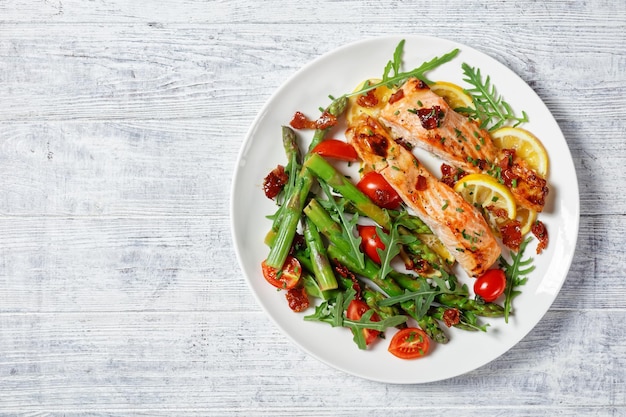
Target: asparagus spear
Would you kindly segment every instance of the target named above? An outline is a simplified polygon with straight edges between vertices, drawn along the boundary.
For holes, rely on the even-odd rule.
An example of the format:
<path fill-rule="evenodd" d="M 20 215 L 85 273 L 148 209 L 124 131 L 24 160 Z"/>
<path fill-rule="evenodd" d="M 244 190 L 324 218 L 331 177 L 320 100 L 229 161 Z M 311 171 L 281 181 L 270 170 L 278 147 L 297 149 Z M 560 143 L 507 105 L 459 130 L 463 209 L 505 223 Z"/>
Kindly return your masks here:
<path fill-rule="evenodd" d="M 307 168 L 302 168 L 296 180 L 290 196 L 287 196 L 285 206 L 275 238 L 271 239 L 272 243 L 266 262 L 267 265 L 278 269 L 282 267 L 289 252 L 297 228 L 298 222 L 302 214 L 302 210 L 305 205 L 309 192 L 315 180 Z M 347 102 L 346 97 L 342 97 L 333 101 L 327 111 L 334 116 L 339 116 L 345 109 Z M 316 144 L 323 140 L 326 134 L 329 129 L 317 129 L 314 134 L 309 150 L 313 149 Z M 312 156 L 309 152 L 305 157 L 305 161 Z"/>
<path fill-rule="evenodd" d="M 285 209 L 284 198 L 292 194 L 296 179 L 301 168 L 301 159 L 300 150 L 296 140 L 296 134 L 289 126 L 282 126 L 282 139 L 284 148 L 288 163 L 285 169 L 289 176 L 289 180 L 285 188 L 281 194 L 283 195 L 282 199 L 278 200 L 279 206 L 273 217 L 272 226 L 265 239 L 265 243 L 272 247 L 280 224 L 283 218 L 283 214 Z"/>
<path fill-rule="evenodd" d="M 388 278 L 381 280 L 379 277 L 379 268 L 372 260 L 366 259 L 366 268 L 361 268 L 348 256 L 335 245 L 332 245 L 327 248 L 329 256 L 345 266 L 350 270 L 355 273 L 369 279 L 389 296 L 397 296 L 403 294 L 403 289 L 393 280 Z M 419 326 L 427 333 L 430 338 L 436 342 L 444 344 L 448 342 L 448 337 L 439 326 L 435 319 L 427 315 L 417 316 L 416 307 L 414 301 L 406 301 L 399 304 L 403 310 L 417 321 Z"/>
<path fill-rule="evenodd" d="M 364 215 L 370 218 L 386 230 L 390 230 L 392 223 L 391 217 L 388 211 L 376 205 L 349 180 L 322 157 L 318 155 L 314 155 L 305 162 L 304 167 L 312 171 L 314 175 L 323 181 L 334 189 L 350 202 L 352 207 L 360 214 Z M 436 264 L 441 266 L 446 270 L 448 267 L 435 252 L 416 236 L 416 239 L 406 243 L 405 246 L 411 253 L 420 257 L 432 264 Z M 402 225 L 398 227 L 398 231 L 404 235 L 415 235 L 408 229 L 413 226 L 420 232 L 426 230 L 430 231 L 419 219 L 414 218 L 407 223 L 409 228 Z"/>
<path fill-rule="evenodd" d="M 314 175 L 322 180 L 331 187 L 340 193 L 344 197 L 350 201 L 357 212 L 370 218 L 384 228 L 388 230 L 391 226 L 391 219 L 387 211 L 376 205 L 347 178 L 322 157 L 318 155 L 311 155 L 309 159 L 304 163 L 303 168 L 311 171 Z"/>
<path fill-rule="evenodd" d="M 470 312 L 478 316 L 489 317 L 504 317 L 504 308 L 498 304 L 486 302 L 482 303 L 465 296 L 461 296 L 453 294 L 441 294 L 436 297 L 436 301 L 444 305 L 457 308 L 464 311 Z"/>
<path fill-rule="evenodd" d="M 324 245 L 318 230 L 314 223 L 310 219 L 305 218 L 304 236 L 310 252 L 310 258 L 314 274 L 321 290 L 324 291 L 337 288 L 338 284 L 333 271 L 332 267 L 329 262 Z"/>
<path fill-rule="evenodd" d="M 475 316 L 462 311 L 457 309 L 459 316 L 459 322 L 452 325 L 455 327 L 463 330 L 470 331 L 486 331 L 485 326 L 479 326 Z M 450 307 L 444 306 L 434 306 L 429 309 L 428 314 L 432 317 L 438 320 L 445 322 L 444 315 L 446 311 L 450 309 Z"/>

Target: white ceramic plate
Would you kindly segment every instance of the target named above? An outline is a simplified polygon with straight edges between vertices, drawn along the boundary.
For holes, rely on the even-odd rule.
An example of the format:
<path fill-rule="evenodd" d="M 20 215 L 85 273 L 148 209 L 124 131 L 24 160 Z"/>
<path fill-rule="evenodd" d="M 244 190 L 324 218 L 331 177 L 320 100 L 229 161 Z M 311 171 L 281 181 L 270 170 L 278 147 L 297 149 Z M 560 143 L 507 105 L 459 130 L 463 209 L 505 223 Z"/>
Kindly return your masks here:
<path fill-rule="evenodd" d="M 280 88 L 263 107 L 250 129 L 241 149 L 234 176 L 231 205 L 232 229 L 237 256 L 247 282 L 261 305 L 282 331 L 309 354 L 334 367 L 354 375 L 377 381 L 396 383 L 421 383 L 445 379 L 468 372 L 492 361 L 510 349 L 532 330 L 554 301 L 565 279 L 574 253 L 578 231 L 579 213 L 579 195 L 575 169 L 567 144 L 554 118 L 541 100 L 527 84 L 509 69 L 490 57 L 469 47 L 441 39 L 417 36 L 398 37 L 394 36 L 367 40 L 344 46 L 315 60 L 300 70 Z M 320 323 L 303 321 L 304 314 L 291 313 L 283 294 L 267 284 L 262 275 L 260 266 L 269 251 L 262 241 L 271 224 L 265 216 L 273 213 L 277 207 L 263 195 L 262 180 L 276 165 L 286 163 L 281 141 L 281 125 L 287 125 L 295 112 L 300 111 L 315 119 L 319 114 L 319 108 L 329 104 L 328 94 L 338 96 L 351 91 L 366 78 L 381 78 L 383 70 L 401 39 L 405 39 L 403 70 L 407 71 L 436 56 L 440 56 L 456 48 L 461 50 L 454 60 L 427 74 L 432 80 L 447 80 L 464 86 L 461 66 L 463 62 L 481 69 L 483 76 L 489 75 L 499 92 L 519 115 L 525 109 L 531 121 L 523 126 L 542 140 L 550 157 L 549 194 L 546 210 L 540 218 L 547 226 L 550 237 L 548 249 L 535 258 L 536 269 L 513 304 L 515 314 L 506 325 L 502 319 L 486 319 L 490 326 L 487 333 L 446 329 L 450 337 L 448 345 L 436 345 L 427 357 L 411 361 L 398 359 L 386 351 L 393 329 L 388 330 L 387 337 L 365 351 L 357 349 L 349 330 Z M 536 239 L 528 247 L 526 254 L 534 255 Z M 300 131 L 305 142 L 311 137 Z M 419 153 L 419 159 L 426 160 L 428 156 Z M 438 165 L 433 165 L 432 172 L 438 172 Z"/>

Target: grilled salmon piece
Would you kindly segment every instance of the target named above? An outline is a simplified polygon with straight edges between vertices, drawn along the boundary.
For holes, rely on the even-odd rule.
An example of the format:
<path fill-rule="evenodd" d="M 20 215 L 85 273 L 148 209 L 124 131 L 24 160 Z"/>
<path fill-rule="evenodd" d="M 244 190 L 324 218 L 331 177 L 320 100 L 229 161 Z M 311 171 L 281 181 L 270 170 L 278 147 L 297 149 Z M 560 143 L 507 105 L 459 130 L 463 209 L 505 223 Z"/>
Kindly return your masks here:
<path fill-rule="evenodd" d="M 479 127 L 477 123 L 451 109 L 444 99 L 431 91 L 427 84 L 417 78 L 410 78 L 392 97 L 381 111 L 380 116 L 382 122 L 389 127 L 394 137 L 404 139 L 413 145 L 427 150 L 450 164 L 469 172 L 481 172 L 481 163 L 494 161 L 498 151 L 488 133 Z"/>
<path fill-rule="evenodd" d="M 429 151 L 449 164 L 469 173 L 490 172 L 509 156 L 498 149 L 487 131 L 480 128 L 478 123 L 454 111 L 443 98 L 431 91 L 427 84 L 412 77 L 389 99 L 388 104 L 380 111 L 380 119 L 391 131 L 393 137 Z M 514 160 L 508 173 L 515 178 L 514 185 L 510 182 L 506 184 L 511 190 L 519 205 L 538 212 L 542 211 L 548 191 L 546 181 L 519 160 Z"/>
<path fill-rule="evenodd" d="M 365 114 L 354 121 L 345 134 L 365 164 L 381 174 L 398 193 L 404 201 L 441 241 L 469 276 L 479 276 L 495 263 L 501 252 L 500 247 L 485 220 L 477 209 L 467 202 L 449 186 L 441 182 L 422 165 L 409 150 L 395 142 L 387 130 L 375 119 Z"/>

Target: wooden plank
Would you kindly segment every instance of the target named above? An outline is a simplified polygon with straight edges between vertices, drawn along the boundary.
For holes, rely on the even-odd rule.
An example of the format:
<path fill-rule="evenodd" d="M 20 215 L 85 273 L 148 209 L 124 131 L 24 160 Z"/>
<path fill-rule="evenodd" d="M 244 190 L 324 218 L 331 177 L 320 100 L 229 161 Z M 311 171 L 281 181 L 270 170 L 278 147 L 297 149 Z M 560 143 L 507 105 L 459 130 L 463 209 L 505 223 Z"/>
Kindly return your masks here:
<path fill-rule="evenodd" d="M 263 16 L 263 23 L 330 23 L 341 26 L 346 23 L 346 10 L 350 11 L 351 22 L 369 26 L 374 22 L 401 25 L 428 24 L 430 19 L 446 18 L 455 23 L 464 22 L 457 29 L 473 25 L 472 21 L 467 19 L 468 15 L 490 16 L 491 25 L 508 24 L 520 29 L 530 24 L 534 26 L 544 24 L 577 25 L 581 27 L 590 27 L 609 24 L 626 11 L 622 2 L 574 2 L 559 0 L 547 2 L 529 1 L 522 4 L 503 1 L 490 2 L 489 7 L 468 7 L 467 2 L 460 0 L 448 1 L 443 8 L 414 7 L 411 3 L 396 2 L 391 5 L 382 5 L 378 2 L 351 0 L 339 2 L 328 0 L 319 1 L 316 8 L 293 0 L 257 3 L 214 0 L 203 2 L 180 0 L 174 4 L 148 0 L 139 4 L 122 0 L 103 0 L 91 1 L 88 8 L 78 0 L 51 0 L 39 3 L 20 0 L 0 5 L 0 23 L 18 22 L 23 23 L 89 23 L 146 21 L 157 27 L 161 24 L 198 22 L 249 25 L 259 22 L 259 16 Z"/>
<path fill-rule="evenodd" d="M 510 351 L 490 364 L 468 374 L 446 381 L 418 386 L 404 385 L 385 385 L 345 375 L 306 355 L 275 330 L 259 313 L 212 313 L 54 314 L 0 315 L 0 324 L 3 331 L 3 359 L 0 363 L 0 396 L 4 412 L 38 411 L 75 413 L 84 410 L 119 413 L 127 409 L 173 411 L 180 407 L 226 415 L 262 411 L 268 413 L 286 409 L 298 416 L 351 409 L 353 413 L 380 409 L 381 397 L 391 407 L 400 406 L 409 413 L 441 407 L 455 409 L 465 408 L 470 397 L 472 410 L 512 409 L 529 405 L 536 411 L 566 412 L 583 403 L 589 408 L 604 407 L 623 410 L 626 403 L 626 376 L 622 371 L 626 365 L 625 327 L 617 325 L 626 319 L 624 310 L 608 315 L 598 311 L 550 312 L 535 330 Z M 405 400 L 419 389 L 420 402 Z M 330 385 L 340 387 L 341 395 L 330 395 Z"/>
<path fill-rule="evenodd" d="M 128 216 L 133 217 L 164 216 L 175 217 L 226 214 L 230 203 L 230 186 L 228 181 L 233 172 L 238 147 L 229 145 L 228 140 L 240 140 L 220 133 L 222 128 L 213 120 L 202 119 L 193 122 L 183 121 L 102 122 L 94 123 L 0 123 L 0 182 L 3 192 L 0 202 L 0 212 L 5 215 L 22 216 Z"/>
<path fill-rule="evenodd" d="M 81 312 L 95 311 L 108 312 L 131 311 L 245 311 L 258 308 L 237 266 L 224 219 L 220 222 L 199 216 L 191 217 L 116 218 L 110 217 L 95 219 L 82 217 L 72 218 L 47 217 L 43 218 L 0 218 L 0 258 L 3 262 L 0 277 L 0 313 L 13 312 L 53 312 L 58 311 Z"/>
<path fill-rule="evenodd" d="M 624 255 L 626 196 L 623 166 L 626 96 L 624 77 L 626 3 L 618 1 L 532 1 L 476 3 L 459 0 L 417 7 L 413 2 L 340 1 L 322 0 L 313 6 L 292 0 L 279 2 L 201 1 L 48 0 L 41 2 L 0 2 L 0 333 L 0 416 L 126 416 L 130 415 L 223 416 L 371 416 L 406 415 L 615 416 L 626 414 L 626 349 Z M 237 154 L 250 123 L 265 101 L 294 72 L 322 54 L 349 42 L 390 33 L 417 33 L 457 40 L 491 55 L 521 76 L 542 98 L 558 120 L 572 153 L 580 184 L 582 217 L 578 245 L 568 278 L 550 311 L 521 343 L 490 364 L 459 378 L 418 386 L 384 385 L 349 376 L 311 358 L 280 333 L 258 306 L 237 267 L 230 237 L 229 188 Z"/>
<path fill-rule="evenodd" d="M 12 102 L 0 115 L 1 120 L 67 120 L 207 118 L 215 114 L 241 114 L 240 103 L 263 102 L 275 89 L 298 69 L 320 55 L 346 43 L 349 39 L 338 41 L 335 35 L 322 30 L 313 37 L 287 32 L 277 35 L 263 26 L 234 27 L 229 25 L 154 27 L 139 24 L 93 25 L 78 26 L 81 37 L 67 36 L 74 30 L 72 25 L 53 25 L 46 27 L 44 37 L 39 24 L 9 24 L 0 26 L 0 56 L 0 98 Z M 526 29 L 521 25 L 515 39 L 503 38 L 499 30 L 488 25 L 478 34 L 469 34 L 458 39 L 498 59 L 524 78 L 548 104 L 558 120 L 587 120 L 596 95 L 603 95 L 603 115 L 607 120 L 620 115 L 626 101 L 620 67 L 615 51 L 624 53 L 624 41 L 612 35 L 611 27 L 597 26 L 576 44 L 576 63 L 581 67 L 597 68 L 600 72 L 592 77 L 555 61 L 553 50 L 568 50 L 579 36 L 579 27 L 565 27 L 560 38 L 547 37 L 554 27 Z M 546 42 L 544 47 L 526 51 L 522 45 L 536 45 L 538 37 Z M 609 86 L 616 94 L 603 94 Z M 573 59 L 568 54 L 561 63 Z M 40 65 L 44 56 L 47 66 Z"/>

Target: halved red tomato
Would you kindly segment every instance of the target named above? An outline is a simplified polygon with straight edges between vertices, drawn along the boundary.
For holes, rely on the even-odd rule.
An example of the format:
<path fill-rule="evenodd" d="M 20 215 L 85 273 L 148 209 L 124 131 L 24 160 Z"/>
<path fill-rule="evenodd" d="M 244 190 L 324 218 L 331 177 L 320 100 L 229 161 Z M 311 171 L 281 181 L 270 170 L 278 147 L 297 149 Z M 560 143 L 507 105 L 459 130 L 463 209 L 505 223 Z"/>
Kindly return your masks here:
<path fill-rule="evenodd" d="M 413 359 L 423 357 L 428 353 L 430 345 L 430 340 L 427 335 L 422 329 L 410 327 L 407 327 L 397 332 L 393 337 L 387 350 L 395 356 L 402 359 Z"/>
<path fill-rule="evenodd" d="M 393 210 L 398 208 L 402 202 L 401 198 L 398 194 L 382 175 L 374 171 L 371 171 L 364 175 L 357 184 L 357 188 L 366 195 L 377 205 L 381 207 Z"/>
<path fill-rule="evenodd" d="M 491 302 L 495 300 L 504 293 L 506 286 L 506 276 L 503 270 L 499 269 L 490 269 L 484 273 L 484 274 L 477 278 L 474 284 L 474 290 L 475 294 L 481 297 L 485 302 Z"/>
<path fill-rule="evenodd" d="M 295 257 L 288 255 L 281 270 L 268 266 L 264 260 L 262 263 L 262 267 L 263 275 L 270 284 L 280 289 L 284 289 L 288 290 L 295 287 L 298 283 L 301 275 L 302 269 L 300 262 Z"/>
<path fill-rule="evenodd" d="M 347 318 L 354 321 L 358 321 L 370 308 L 364 301 L 355 299 L 351 301 L 348 307 L 346 314 Z M 376 330 L 364 328 L 362 331 L 366 341 L 366 345 L 368 345 L 375 341 L 379 337 L 380 332 Z M 380 321 L 380 318 L 375 312 L 370 319 L 375 322 Z"/>
<path fill-rule="evenodd" d="M 351 162 L 356 162 L 359 158 L 357 153 L 352 145 L 348 143 L 335 139 L 326 139 L 314 147 L 311 153 L 316 153 L 322 156 L 341 160 Z"/>
<path fill-rule="evenodd" d="M 361 243 L 361 247 L 365 254 L 376 263 L 380 264 L 381 262 L 380 256 L 377 249 L 385 250 L 385 246 L 384 244 L 378 235 L 377 231 L 378 227 L 371 225 L 358 225 L 357 228 L 360 236 L 362 240 Z"/>

